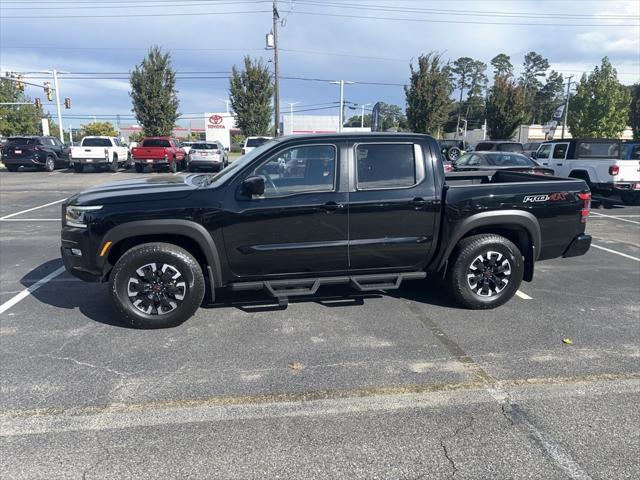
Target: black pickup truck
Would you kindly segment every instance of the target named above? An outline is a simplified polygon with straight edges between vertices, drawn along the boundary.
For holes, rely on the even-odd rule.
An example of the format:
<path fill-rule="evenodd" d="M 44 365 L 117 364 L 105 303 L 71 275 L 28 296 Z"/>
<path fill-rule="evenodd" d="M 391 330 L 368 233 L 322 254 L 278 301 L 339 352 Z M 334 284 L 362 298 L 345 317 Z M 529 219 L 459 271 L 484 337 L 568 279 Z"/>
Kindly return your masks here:
<path fill-rule="evenodd" d="M 233 290 L 264 289 L 284 305 L 290 296 L 314 294 L 321 285 L 347 283 L 361 291 L 394 289 L 404 280 L 421 279 L 428 274 L 441 278 L 454 298 L 469 309 L 494 308 L 510 300 L 523 280 L 532 281 L 536 260 L 582 255 L 589 249 L 591 237 L 584 234 L 591 196 L 584 181 L 504 171 L 444 173 L 438 143 L 428 135 L 371 133 L 284 137 L 265 143 L 215 175 L 158 176 L 97 186 L 70 197 L 62 206 L 62 257 L 68 271 L 85 281 L 109 281 L 113 302 L 129 325 L 148 328 L 177 325 L 194 314 L 208 290 L 213 301 L 216 288 L 227 287 Z"/>

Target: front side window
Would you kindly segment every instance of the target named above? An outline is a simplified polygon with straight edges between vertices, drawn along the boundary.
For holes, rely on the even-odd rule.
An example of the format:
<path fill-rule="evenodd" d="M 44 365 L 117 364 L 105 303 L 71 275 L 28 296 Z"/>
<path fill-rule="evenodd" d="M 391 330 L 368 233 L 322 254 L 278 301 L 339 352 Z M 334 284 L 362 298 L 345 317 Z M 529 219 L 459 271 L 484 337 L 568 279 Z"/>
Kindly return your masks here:
<path fill-rule="evenodd" d="M 568 148 L 568 144 L 558 144 L 554 147 L 553 154 L 553 158 L 556 159 L 560 159 L 564 160 L 566 157 L 567 150 Z"/>
<path fill-rule="evenodd" d="M 551 153 L 552 144 L 542 144 L 537 151 L 536 156 L 536 158 L 541 159 L 546 159 L 549 157 L 550 151 Z"/>
<path fill-rule="evenodd" d="M 409 187 L 416 184 L 416 164 L 413 144 L 361 144 L 356 147 L 357 169 L 357 189 L 400 188 Z"/>
<path fill-rule="evenodd" d="M 266 179 L 264 197 L 274 197 L 301 193 L 330 191 L 334 190 L 336 165 L 336 147 L 332 145 L 312 145 L 295 147 L 282 151 L 262 164 L 253 171 L 252 175 L 262 175 Z"/>

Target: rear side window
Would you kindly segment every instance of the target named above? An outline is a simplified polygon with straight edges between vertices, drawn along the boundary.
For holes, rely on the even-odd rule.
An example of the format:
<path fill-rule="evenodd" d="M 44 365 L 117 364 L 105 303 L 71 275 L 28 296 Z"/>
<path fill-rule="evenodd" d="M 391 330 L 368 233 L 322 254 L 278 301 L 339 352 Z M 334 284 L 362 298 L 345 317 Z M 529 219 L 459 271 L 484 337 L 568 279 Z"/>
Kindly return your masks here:
<path fill-rule="evenodd" d="M 97 138 L 85 138 L 82 142 L 82 146 L 89 147 L 111 147 L 111 142 L 109 139 Z"/>
<path fill-rule="evenodd" d="M 356 147 L 357 169 L 357 183 L 358 189 L 396 188 L 409 187 L 416 184 L 416 164 L 413 144 L 361 144 Z"/>
<path fill-rule="evenodd" d="M 169 141 L 165 139 L 146 139 L 148 140 L 144 140 L 142 146 L 145 147 L 162 147 L 167 148 L 171 146 Z"/>
<path fill-rule="evenodd" d="M 618 158 L 620 153 L 620 144 L 617 142 L 580 142 L 577 149 L 579 158 Z"/>

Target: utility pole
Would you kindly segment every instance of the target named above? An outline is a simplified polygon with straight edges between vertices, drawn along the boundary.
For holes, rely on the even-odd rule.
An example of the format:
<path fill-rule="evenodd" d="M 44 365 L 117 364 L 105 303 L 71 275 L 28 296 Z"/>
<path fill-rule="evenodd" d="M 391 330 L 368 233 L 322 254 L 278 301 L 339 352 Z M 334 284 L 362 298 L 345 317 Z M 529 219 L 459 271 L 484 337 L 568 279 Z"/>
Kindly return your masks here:
<path fill-rule="evenodd" d="M 117 127 L 117 133 L 119 139 L 121 136 L 121 129 L 120 114 L 118 114 L 116 115 Z"/>
<path fill-rule="evenodd" d="M 569 103 L 570 91 L 573 75 L 572 75 L 568 77 L 567 90 L 565 101 L 564 110 L 564 117 L 562 125 L 561 138 L 562 139 L 564 139 L 565 131 L 565 126 L 567 122 L 568 114 Z"/>
<path fill-rule="evenodd" d="M 274 115 L 275 137 L 279 136 L 280 132 L 279 125 L 280 114 L 279 75 L 279 66 L 278 43 L 278 23 L 279 21 L 278 4 L 277 0 L 273 0 L 273 38 L 274 60 Z"/>
<path fill-rule="evenodd" d="M 344 121 L 344 84 L 352 84 L 356 82 L 341 80 L 337 80 L 339 81 L 334 81 L 328 82 L 332 84 L 336 84 L 340 85 L 340 102 L 339 121 L 338 132 L 342 132 L 343 125 Z"/>
<path fill-rule="evenodd" d="M 54 84 L 57 112 L 59 131 L 60 142 L 64 143 L 64 137 L 62 120 L 60 100 L 59 90 L 59 86 L 57 74 L 57 70 L 52 70 Z"/>
<path fill-rule="evenodd" d="M 293 106 L 294 106 L 301 102 L 285 102 L 289 104 L 290 108 L 290 134 L 293 134 L 294 128 L 294 117 Z"/>

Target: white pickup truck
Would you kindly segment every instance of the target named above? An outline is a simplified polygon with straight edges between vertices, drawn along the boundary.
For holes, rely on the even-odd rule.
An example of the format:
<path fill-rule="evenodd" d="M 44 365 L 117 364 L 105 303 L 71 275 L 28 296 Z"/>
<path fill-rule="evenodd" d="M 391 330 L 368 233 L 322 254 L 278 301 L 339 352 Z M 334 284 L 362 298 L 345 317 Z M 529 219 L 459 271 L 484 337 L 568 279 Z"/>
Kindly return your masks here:
<path fill-rule="evenodd" d="M 130 166 L 130 156 L 129 149 L 121 143 L 119 139 L 115 137 L 101 136 L 86 136 L 81 141 L 80 146 L 75 146 L 71 148 L 70 159 L 70 168 L 74 169 L 76 173 L 81 173 L 84 169 L 84 165 L 93 165 L 96 170 L 105 167 L 114 173 L 120 167 Z"/>
<path fill-rule="evenodd" d="M 624 204 L 629 205 L 638 205 L 640 201 L 640 161 L 636 159 L 626 159 L 622 153 L 622 144 L 621 140 L 601 139 L 569 139 L 565 140 L 555 140 L 542 143 L 539 147 L 534 156 L 539 164 L 553 169 L 555 176 L 579 178 L 585 180 L 593 192 L 605 195 L 619 194 Z"/>

